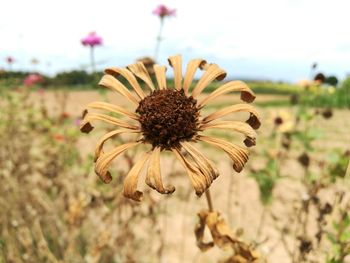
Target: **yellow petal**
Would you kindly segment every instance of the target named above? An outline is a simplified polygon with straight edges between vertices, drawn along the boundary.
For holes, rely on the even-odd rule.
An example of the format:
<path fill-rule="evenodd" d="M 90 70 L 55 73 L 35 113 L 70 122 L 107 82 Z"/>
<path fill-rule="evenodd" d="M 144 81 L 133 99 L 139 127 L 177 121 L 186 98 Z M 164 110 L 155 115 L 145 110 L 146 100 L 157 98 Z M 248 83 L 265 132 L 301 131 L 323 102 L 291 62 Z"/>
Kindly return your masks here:
<path fill-rule="evenodd" d="M 250 103 L 250 102 L 254 101 L 255 97 L 255 95 L 253 92 L 244 82 L 240 81 L 230 81 L 221 86 L 214 91 L 200 102 L 199 101 L 198 107 L 201 108 L 205 105 L 213 100 L 219 96 L 220 96 L 227 93 L 235 91 L 240 91 L 241 93 L 241 99 L 246 102 Z"/>
<path fill-rule="evenodd" d="M 94 113 L 87 113 L 79 129 L 83 132 L 88 133 L 94 128 L 91 124 L 92 121 L 98 120 L 102 121 L 119 126 L 125 128 L 133 130 L 140 130 L 140 127 L 130 124 L 129 123 L 107 115 Z"/>
<path fill-rule="evenodd" d="M 124 187 L 123 192 L 124 196 L 131 199 L 135 201 L 141 201 L 141 199 L 143 195 L 143 193 L 137 190 L 138 179 L 143 167 L 145 163 L 148 159 L 150 155 L 149 151 L 143 155 L 135 164 L 129 172 L 126 177 L 124 181 Z"/>
<path fill-rule="evenodd" d="M 205 63 L 206 65 L 206 61 L 202 59 L 192 59 L 194 60 L 190 60 L 187 66 L 183 84 L 183 88 L 186 95 L 188 94 L 188 91 L 192 82 L 197 69 L 200 68 L 202 69 L 202 67 Z"/>
<path fill-rule="evenodd" d="M 112 178 L 109 172 L 108 173 L 108 169 L 112 161 L 119 155 L 128 149 L 137 145 L 141 143 L 142 142 L 129 142 L 131 143 L 126 143 L 122 145 L 116 147 L 112 150 L 99 156 L 99 157 L 96 162 L 95 167 L 95 171 L 97 175 L 101 178 L 103 182 L 108 183 L 110 182 Z"/>
<path fill-rule="evenodd" d="M 168 58 L 168 61 L 171 67 L 173 68 L 174 72 L 174 81 L 175 87 L 178 91 L 179 90 L 182 88 L 182 59 L 181 55 L 177 55 Z"/>
<path fill-rule="evenodd" d="M 255 143 L 257 135 L 254 129 L 248 124 L 243 122 L 237 121 L 219 121 L 221 122 L 210 123 L 204 124 L 200 126 L 201 131 L 202 130 L 211 129 L 228 129 L 236 131 L 245 135 L 246 139 L 244 142 L 248 147 L 255 145 Z"/>
<path fill-rule="evenodd" d="M 125 97 L 131 102 L 136 105 L 138 105 L 138 101 L 131 93 L 121 82 L 111 75 L 104 75 L 101 80 L 100 79 L 99 85 L 106 87 L 112 90 L 116 91 L 121 94 Z"/>
<path fill-rule="evenodd" d="M 217 178 L 219 174 L 217 170 L 218 169 L 215 169 L 212 163 L 196 148 L 190 143 L 188 142 L 180 142 L 183 147 L 190 155 L 197 165 L 198 169 L 205 175 L 207 183 L 207 185 L 209 185 Z"/>
<path fill-rule="evenodd" d="M 138 115 L 127 110 L 119 106 L 104 102 L 93 102 L 87 105 L 88 108 L 90 108 L 104 110 L 105 110 L 119 114 L 121 114 L 135 120 L 138 120 Z"/>
<path fill-rule="evenodd" d="M 225 116 L 231 113 L 244 111 L 245 112 L 250 112 L 250 116 L 248 120 L 246 121 L 252 128 L 257 129 L 259 128 L 261 124 L 260 119 L 258 113 L 253 106 L 252 106 L 248 104 L 235 104 L 235 105 L 227 107 L 223 109 L 217 111 L 209 115 L 202 120 L 202 123 L 208 123 L 212 121 Z"/>
<path fill-rule="evenodd" d="M 195 190 L 195 192 L 197 196 L 201 196 L 206 190 L 211 185 L 207 183 L 206 177 L 202 174 L 200 170 L 191 163 L 176 149 L 172 149 L 172 150 L 176 157 L 178 159 L 185 169 L 190 179 Z"/>
<path fill-rule="evenodd" d="M 122 75 L 130 84 L 135 91 L 141 100 L 142 99 L 146 96 L 145 95 L 138 82 L 134 75 L 127 68 L 123 68 L 111 67 L 112 68 L 108 68 L 103 71 L 107 74 L 113 75 L 115 77 L 119 77 L 117 76 Z"/>
<path fill-rule="evenodd" d="M 205 88 L 213 81 L 216 79 L 217 80 L 221 80 L 225 78 L 226 76 L 226 72 L 217 65 L 215 64 L 211 64 L 207 65 L 206 63 L 206 67 L 207 66 L 204 73 L 193 90 L 192 95 L 194 98 L 198 96 L 203 90 Z"/>
<path fill-rule="evenodd" d="M 174 192 L 175 191 L 175 187 L 171 186 L 169 188 L 165 188 L 163 185 L 161 174 L 160 165 L 160 148 L 156 147 L 153 151 L 151 156 L 150 163 L 148 167 L 148 169 L 146 179 L 146 184 L 150 186 L 152 188 L 163 194 L 170 194 Z"/>
<path fill-rule="evenodd" d="M 135 75 L 145 82 L 148 87 L 153 91 L 155 88 L 148 72 L 146 68 L 142 62 L 138 62 L 128 66 L 128 69 Z"/>
<path fill-rule="evenodd" d="M 248 159 L 249 152 L 248 150 L 237 145 L 233 144 L 221 139 L 205 136 L 199 136 L 198 139 L 199 140 L 206 142 L 219 148 L 223 150 L 229 155 L 233 162 L 233 167 L 235 171 L 240 172 L 243 168 Z"/>
<path fill-rule="evenodd" d="M 97 144 L 95 151 L 94 162 L 96 162 L 98 158 L 99 158 L 102 153 L 103 155 L 103 146 L 106 141 L 111 138 L 115 136 L 117 136 L 123 133 L 138 133 L 139 131 L 124 130 L 120 129 L 118 130 L 116 130 L 109 132 L 102 137 Z"/>
<path fill-rule="evenodd" d="M 166 77 L 166 67 L 155 64 L 154 66 L 153 66 L 157 81 L 159 89 L 165 89 L 167 88 Z"/>

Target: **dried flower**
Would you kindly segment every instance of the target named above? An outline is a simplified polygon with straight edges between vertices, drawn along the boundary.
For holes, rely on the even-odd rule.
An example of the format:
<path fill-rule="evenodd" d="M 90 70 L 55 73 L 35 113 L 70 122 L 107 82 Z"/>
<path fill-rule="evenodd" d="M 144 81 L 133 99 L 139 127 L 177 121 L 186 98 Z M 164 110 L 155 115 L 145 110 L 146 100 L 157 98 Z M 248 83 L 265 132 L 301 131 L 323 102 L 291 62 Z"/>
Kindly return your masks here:
<path fill-rule="evenodd" d="M 84 111 L 84 116 L 80 131 L 88 133 L 93 129 L 92 122 L 98 120 L 118 126 L 118 129 L 112 131 L 103 136 L 96 147 L 95 156 L 95 172 L 107 184 L 113 179 L 108 171 L 111 161 L 125 151 L 141 144 L 149 145 L 150 149 L 137 161 L 126 177 L 124 183 L 124 196 L 140 202 L 143 193 L 137 190 L 137 184 L 140 173 L 149 159 L 149 163 L 146 177 L 146 184 L 160 193 L 167 194 L 174 192 L 175 187 L 164 187 L 160 170 L 160 156 L 162 151 L 171 151 L 185 168 L 197 195 L 201 195 L 219 175 L 212 163 L 194 144 L 200 141 L 219 148 L 226 152 L 233 161 L 233 167 L 237 172 L 241 171 L 248 158 L 249 152 L 246 148 L 221 139 L 202 135 L 203 131 L 209 129 L 223 129 L 240 133 L 245 136 L 244 144 L 248 147 L 255 145 L 256 135 L 255 129 L 259 128 L 260 122 L 257 112 L 249 103 L 255 99 L 255 95 L 246 84 L 240 81 L 229 81 L 204 98 L 197 101 L 199 96 L 209 83 L 215 80 L 222 80 L 226 75 L 225 71 L 215 64 L 209 64 L 201 59 L 190 60 L 183 80 L 182 73 L 182 59 L 179 54 L 168 59 L 170 65 L 174 70 L 175 88 L 167 88 L 165 73 L 166 66 L 154 65 L 157 87 L 153 83 L 143 63 L 138 62 L 125 68 L 107 68 L 104 75 L 99 84 L 123 95 L 136 108 L 135 112 L 131 112 L 121 107 L 103 102 L 91 102 L 87 107 L 92 109 L 107 110 L 122 115 L 130 120 L 127 121 L 108 115 Z M 219 96 L 234 91 L 241 92 L 241 98 L 245 103 L 236 104 L 217 111 L 204 117 L 199 116 L 202 108 Z M 124 133 L 135 133 L 141 136 L 136 140 L 116 147 L 108 152 L 103 152 L 103 145 L 109 139 Z M 217 121 L 221 118 L 235 112 L 246 112 L 250 114 L 247 122 L 235 121 Z M 189 95 L 189 89 L 198 68 L 202 69 L 204 73 Z M 116 78 L 119 74 L 129 82 L 136 94 L 132 93 Z M 138 82 L 136 76 L 144 81 L 151 94 L 146 95 Z"/>
<path fill-rule="evenodd" d="M 295 126 L 295 119 L 291 112 L 284 110 L 277 110 L 279 111 L 275 111 L 271 112 L 270 117 L 270 122 L 272 122 L 274 124 L 275 128 L 278 132 L 285 133 L 289 132 L 293 130 Z"/>
<path fill-rule="evenodd" d="M 202 251 L 206 251 L 211 248 L 215 245 L 222 249 L 232 248 L 234 251 L 234 255 L 230 258 L 223 262 L 258 262 L 260 256 L 251 246 L 240 240 L 237 234 L 234 234 L 225 221 L 221 217 L 219 213 L 215 212 L 202 211 L 198 213 L 199 221 L 195 228 L 195 233 L 197 241 L 197 245 Z M 204 235 L 205 227 L 209 228 L 213 241 L 211 242 L 204 242 Z"/>
<path fill-rule="evenodd" d="M 154 14 L 160 17 L 161 18 L 163 18 L 169 16 L 169 17 L 171 16 L 175 16 L 176 14 L 176 9 L 171 9 L 166 6 L 162 4 L 158 6 L 157 7 L 153 12 L 153 14 Z"/>
<path fill-rule="evenodd" d="M 155 60 L 150 57 L 146 56 L 147 57 L 142 57 L 136 60 L 138 62 L 142 62 L 145 66 L 149 74 L 152 75 L 154 74 L 154 70 L 153 67 L 156 63 Z"/>

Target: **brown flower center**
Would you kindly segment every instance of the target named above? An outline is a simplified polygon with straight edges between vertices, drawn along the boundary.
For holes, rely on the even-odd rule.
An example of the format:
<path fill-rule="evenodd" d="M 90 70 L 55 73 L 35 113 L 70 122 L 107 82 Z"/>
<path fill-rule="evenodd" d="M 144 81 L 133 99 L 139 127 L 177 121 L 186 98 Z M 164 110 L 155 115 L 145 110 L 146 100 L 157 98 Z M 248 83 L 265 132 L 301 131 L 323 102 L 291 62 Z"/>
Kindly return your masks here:
<path fill-rule="evenodd" d="M 197 134 L 199 111 L 196 105 L 196 100 L 192 97 L 187 97 L 182 90 L 180 91 L 172 89 L 155 90 L 140 102 L 136 112 L 140 114 L 139 119 L 144 137 L 143 140 L 149 143 L 154 147 L 158 146 L 164 149 L 169 149 L 179 147 L 181 141 L 187 141 L 193 138 Z"/>

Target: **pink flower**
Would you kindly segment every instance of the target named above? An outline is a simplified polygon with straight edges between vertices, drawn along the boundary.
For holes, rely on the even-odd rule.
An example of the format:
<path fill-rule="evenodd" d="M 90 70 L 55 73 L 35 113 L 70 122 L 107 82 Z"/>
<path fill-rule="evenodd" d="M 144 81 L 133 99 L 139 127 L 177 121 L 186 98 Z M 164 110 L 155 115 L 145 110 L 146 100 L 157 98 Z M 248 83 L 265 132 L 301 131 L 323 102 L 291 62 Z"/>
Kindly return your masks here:
<path fill-rule="evenodd" d="M 9 55 L 6 59 L 6 60 L 8 64 L 12 64 L 14 62 L 14 58 L 10 56 Z"/>
<path fill-rule="evenodd" d="M 38 74 L 29 74 L 24 80 L 23 82 L 25 86 L 29 87 L 40 83 L 44 80 L 42 76 Z"/>
<path fill-rule="evenodd" d="M 160 5 L 153 11 L 153 15 L 154 14 L 160 17 L 161 18 L 163 18 L 167 16 L 175 16 L 176 14 L 176 9 L 171 9 L 166 6 L 161 4 L 162 5 Z"/>
<path fill-rule="evenodd" d="M 85 46 L 89 46 L 93 47 L 95 46 L 102 45 L 103 40 L 102 37 L 98 36 L 95 32 L 92 32 L 87 35 L 87 36 L 82 39 L 81 38 L 81 43 Z"/>

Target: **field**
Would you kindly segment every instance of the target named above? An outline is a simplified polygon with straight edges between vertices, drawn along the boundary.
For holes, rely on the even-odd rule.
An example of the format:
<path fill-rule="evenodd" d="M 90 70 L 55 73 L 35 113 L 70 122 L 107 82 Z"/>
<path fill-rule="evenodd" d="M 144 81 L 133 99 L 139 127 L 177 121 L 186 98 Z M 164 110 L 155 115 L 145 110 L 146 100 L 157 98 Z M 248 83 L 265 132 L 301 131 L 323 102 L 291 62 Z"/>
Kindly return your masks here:
<path fill-rule="evenodd" d="M 139 203 L 125 199 L 121 193 L 123 180 L 140 151 L 131 151 L 113 162 L 112 171 L 113 180 L 111 184 L 102 184 L 94 172 L 92 154 L 99 138 L 110 128 L 106 126 L 97 126 L 93 133 L 86 135 L 79 132 L 80 117 L 85 105 L 93 101 L 107 101 L 131 109 L 129 103 L 119 95 L 111 92 L 57 90 L 41 92 L 22 89 L 16 92 L 3 92 L 1 99 L 0 132 L 2 146 L 0 152 L 1 204 L 0 262 L 183 262 L 246 262 L 233 257 L 230 249 L 222 250 L 216 247 L 206 252 L 201 252 L 196 246 L 195 226 L 198 222 L 197 213 L 208 208 L 205 197 L 197 198 L 185 172 L 179 162 L 171 154 L 165 154 L 161 161 L 161 170 L 166 181 L 177 187 L 173 195 L 161 195 L 147 187 L 140 178 L 138 186 L 144 193 L 144 201 Z M 250 244 L 250 248 L 259 254 L 259 262 L 349 262 L 350 220 L 349 216 L 350 196 L 349 192 L 350 180 L 345 174 L 349 153 L 350 137 L 349 109 L 333 109 L 330 113 L 323 109 L 311 108 L 298 105 L 291 106 L 287 95 L 267 95 L 259 94 L 255 102 L 263 124 L 258 131 L 257 144 L 252 150 L 248 163 L 241 173 L 232 171 L 232 162 L 227 155 L 204 144 L 198 147 L 212 160 L 220 171 L 220 175 L 214 182 L 210 190 L 215 211 L 219 211 L 233 231 L 236 238 Z M 237 94 L 222 96 L 203 109 L 203 116 L 223 107 L 240 102 Z M 211 130 L 208 134 L 234 141 L 240 140 L 235 133 Z M 276 118 L 286 115 L 285 124 L 292 123 L 286 130 L 276 124 Z M 205 231 L 204 240 L 211 240 L 209 232 Z M 247 115 L 239 114 L 235 117 L 243 120 Z M 120 144 L 119 140 L 114 140 L 110 146 Z"/>

